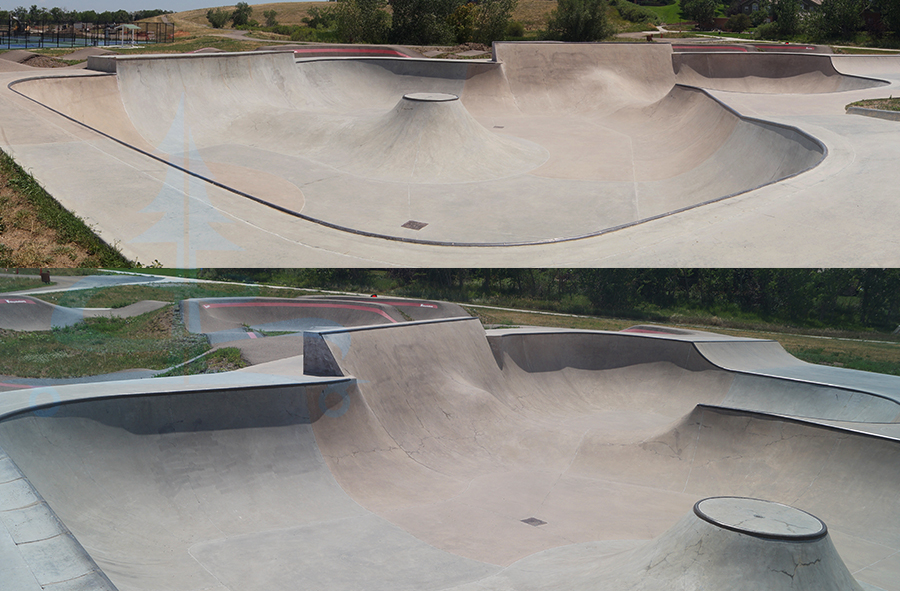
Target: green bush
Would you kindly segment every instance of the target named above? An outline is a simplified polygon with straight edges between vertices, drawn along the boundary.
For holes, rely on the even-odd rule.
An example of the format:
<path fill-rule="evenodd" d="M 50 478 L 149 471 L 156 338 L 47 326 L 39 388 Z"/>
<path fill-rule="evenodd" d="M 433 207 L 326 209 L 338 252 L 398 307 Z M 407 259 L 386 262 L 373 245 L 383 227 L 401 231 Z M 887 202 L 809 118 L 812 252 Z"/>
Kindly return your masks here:
<path fill-rule="evenodd" d="M 773 22 L 771 23 L 765 23 L 758 26 L 756 30 L 756 38 L 764 40 L 775 40 L 779 38 L 779 34 L 778 25 Z"/>
<path fill-rule="evenodd" d="M 251 6 L 245 2 L 238 2 L 234 10 L 231 15 L 231 19 L 235 27 L 249 24 L 250 18 L 252 15 L 253 10 Z"/>
<path fill-rule="evenodd" d="M 730 17 L 726 23 L 726 30 L 739 33 L 751 27 L 751 20 L 749 15 L 741 13 L 740 14 L 736 14 Z"/>
<path fill-rule="evenodd" d="M 277 12 L 274 10 L 263 11 L 263 15 L 266 20 L 266 27 L 272 27 L 277 25 Z"/>
<path fill-rule="evenodd" d="M 495 41 L 503 41 L 511 15 L 517 4 L 517 0 L 481 0 L 474 12 L 474 23 L 475 27 L 473 38 L 475 42 L 488 45 Z"/>
<path fill-rule="evenodd" d="M 523 23 L 519 21 L 510 21 L 507 26 L 506 36 L 510 38 L 520 38 L 525 36 L 525 27 Z"/>
<path fill-rule="evenodd" d="M 615 30 L 612 24 L 608 22 L 606 15 L 608 5 L 606 0 L 559 0 L 557 8 L 551 12 L 548 23 L 548 36 L 553 39 L 571 42 L 581 42 L 602 40 L 613 35 Z"/>
<path fill-rule="evenodd" d="M 337 9 L 329 6 L 321 8 L 315 7 L 310 8 L 306 16 L 302 20 L 309 28 L 316 29 L 324 28 L 326 29 L 336 27 L 338 16 Z"/>
<path fill-rule="evenodd" d="M 717 0 L 682 0 L 681 4 L 684 17 L 691 21 L 697 22 L 699 28 L 706 30 L 713 28 L 714 19 L 718 5 Z"/>
<path fill-rule="evenodd" d="M 207 19 L 214 28 L 219 29 L 224 27 L 231 18 L 231 14 L 221 9 L 209 9 L 207 13 Z"/>
<path fill-rule="evenodd" d="M 661 20 L 655 12 L 647 7 L 638 5 L 627 0 L 612 0 L 611 5 L 615 7 L 622 18 L 630 22 L 637 23 L 651 23 L 658 24 Z"/>
<path fill-rule="evenodd" d="M 385 9 L 387 5 L 387 0 L 340 0 L 336 15 L 337 35 L 343 42 L 354 43 L 383 43 L 387 40 L 391 18 Z"/>

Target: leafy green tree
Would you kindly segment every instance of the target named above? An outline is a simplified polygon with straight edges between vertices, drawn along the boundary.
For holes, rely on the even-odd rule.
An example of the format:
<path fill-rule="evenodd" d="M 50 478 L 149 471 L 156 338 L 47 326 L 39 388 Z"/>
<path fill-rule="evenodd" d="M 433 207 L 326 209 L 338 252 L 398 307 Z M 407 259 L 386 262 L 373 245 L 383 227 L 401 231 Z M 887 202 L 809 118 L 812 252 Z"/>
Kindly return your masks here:
<path fill-rule="evenodd" d="M 800 31 L 800 12 L 801 6 L 799 0 L 771 0 L 770 7 L 771 15 L 776 27 L 778 34 L 782 37 L 788 37 L 794 35 Z"/>
<path fill-rule="evenodd" d="M 338 15 L 338 10 L 330 6 L 325 8 L 313 7 L 309 9 L 306 16 L 302 18 L 302 22 L 310 28 L 315 29 L 321 28 L 326 29 L 336 26 Z"/>
<path fill-rule="evenodd" d="M 468 2 L 457 7 L 455 11 L 448 17 L 448 23 L 451 27 L 455 36 L 456 42 L 459 44 L 470 42 L 473 38 L 475 30 L 475 15 L 477 8 L 474 2 Z"/>
<path fill-rule="evenodd" d="M 733 15 L 729 18 L 726 24 L 726 29 L 733 32 L 743 32 L 751 26 L 751 20 L 749 15 L 741 13 Z"/>
<path fill-rule="evenodd" d="M 488 45 L 495 41 L 503 40 L 513 11 L 517 4 L 517 0 L 481 0 L 475 11 L 474 23 L 475 27 L 473 38 L 476 42 Z"/>
<path fill-rule="evenodd" d="M 682 0 L 682 14 L 686 19 L 697 22 L 700 29 L 711 29 L 713 25 L 718 3 L 716 0 Z"/>
<path fill-rule="evenodd" d="M 222 9 L 209 9 L 206 16 L 212 27 L 218 29 L 223 28 L 231 18 L 231 14 Z"/>
<path fill-rule="evenodd" d="M 352 43 L 369 43 L 376 44 L 385 42 L 390 26 L 390 15 L 386 12 L 387 0 L 340 0 L 336 18 L 338 38 L 345 42 Z"/>
<path fill-rule="evenodd" d="M 862 29 L 864 23 L 862 13 L 866 6 L 864 0 L 823 0 L 820 8 L 825 28 L 825 34 L 827 38 L 844 40 L 852 38 L 856 32 Z"/>
<path fill-rule="evenodd" d="M 900 39 L 900 0 L 874 0 L 873 4 L 875 9 L 881 13 L 883 23 L 886 29 L 891 32 Z"/>
<path fill-rule="evenodd" d="M 263 15 L 265 19 L 265 23 L 267 27 L 272 27 L 277 26 L 278 22 L 277 21 L 277 12 L 274 10 L 268 10 L 263 12 Z"/>
<path fill-rule="evenodd" d="M 252 15 L 253 10 L 251 6 L 245 2 L 238 2 L 234 10 L 231 15 L 231 19 L 235 27 L 247 25 Z"/>
<path fill-rule="evenodd" d="M 580 42 L 601 40 L 611 36 L 615 31 L 613 25 L 607 20 L 606 13 L 608 6 L 607 0 L 559 0 L 557 8 L 551 12 L 548 23 L 548 33 L 550 37 L 561 41 Z"/>
<path fill-rule="evenodd" d="M 389 35 L 390 41 L 394 43 L 417 45 L 441 45 L 453 43 L 455 37 L 454 32 L 449 22 L 449 18 L 463 1 L 460 0 L 388 0 L 392 10 L 392 22 Z"/>

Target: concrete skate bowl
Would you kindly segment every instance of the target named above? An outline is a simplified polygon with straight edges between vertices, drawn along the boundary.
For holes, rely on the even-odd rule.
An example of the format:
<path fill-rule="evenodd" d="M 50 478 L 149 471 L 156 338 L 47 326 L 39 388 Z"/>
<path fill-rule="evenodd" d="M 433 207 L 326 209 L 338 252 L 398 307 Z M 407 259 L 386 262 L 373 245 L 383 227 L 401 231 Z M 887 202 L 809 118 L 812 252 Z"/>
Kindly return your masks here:
<path fill-rule="evenodd" d="M 497 43 L 494 62 L 475 62 L 394 58 L 335 58 L 295 60 L 289 52 L 176 56 L 92 58 L 92 68 L 115 71 L 116 76 L 86 76 L 19 81 L 12 88 L 36 101 L 127 144 L 245 196 L 297 216 L 346 231 L 405 241 L 465 245 L 507 245 L 561 241 L 599 234 L 731 196 L 797 175 L 817 165 L 826 155 L 822 143 L 795 128 L 743 117 L 698 89 L 677 84 L 669 45 Z"/>
<path fill-rule="evenodd" d="M 34 297 L 8 295 L 0 297 L 0 329 L 20 331 L 44 331 L 71 326 L 91 317 L 116 317 L 125 318 L 135 316 L 158 309 L 169 304 L 166 302 L 146 300 L 119 308 L 72 308 L 51 304 Z"/>
<path fill-rule="evenodd" d="M 778 94 L 808 94 L 840 92 L 885 86 L 889 82 L 839 72 L 835 67 L 831 55 L 814 55 L 771 53 L 723 53 L 708 51 L 697 53 L 673 53 L 673 66 L 679 83 L 711 89 L 738 92 Z"/>
<path fill-rule="evenodd" d="M 52 405 L 33 392 L 0 423 L 0 444 L 11 459 L 1 460 L 0 499 L 17 505 L 0 513 L 17 546 L 1 546 L 44 584 L 78 576 L 104 589 L 446 589 L 478 591 L 520 589 L 900 589 L 898 378 L 844 371 L 846 384 L 774 376 L 782 363 L 770 342 L 699 333 L 617 333 L 541 330 L 483 331 L 477 319 L 463 318 L 306 332 L 303 357 L 283 361 L 303 365 L 306 374 L 293 383 L 277 382 L 275 365 L 252 368 L 270 382 L 253 387 L 246 370 L 234 374 L 235 386 L 195 388 L 189 378 L 167 378 L 125 388 L 107 384 L 82 401 L 60 386 Z M 710 360 L 719 346 L 770 361 L 768 375 L 754 373 L 753 366 L 725 369 Z M 789 529 L 780 533 L 756 527 L 757 520 Z M 853 376 L 879 385 L 880 394 L 869 392 Z M 802 509 L 787 521 L 778 516 L 793 510 L 754 498 Z"/>
<path fill-rule="evenodd" d="M 182 301 L 181 308 L 185 326 L 191 333 L 206 334 L 212 344 L 240 339 L 257 338 L 266 332 L 301 333 L 306 330 L 378 324 L 464 316 L 465 312 L 458 305 L 441 302 L 380 298 L 301 297 L 293 299 L 279 298 L 222 298 L 190 299 Z"/>

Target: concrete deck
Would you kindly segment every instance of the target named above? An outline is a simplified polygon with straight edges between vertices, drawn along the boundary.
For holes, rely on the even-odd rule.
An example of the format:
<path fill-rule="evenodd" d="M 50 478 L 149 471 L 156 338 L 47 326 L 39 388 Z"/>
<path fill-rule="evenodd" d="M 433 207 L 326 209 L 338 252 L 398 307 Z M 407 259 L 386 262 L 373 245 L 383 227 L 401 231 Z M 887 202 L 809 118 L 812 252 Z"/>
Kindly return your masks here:
<path fill-rule="evenodd" d="M 293 59 L 291 53 L 215 54 L 173 57 L 91 58 L 94 67 L 117 72 L 113 75 L 81 70 L 23 72 L 24 65 L 0 74 L 3 130 L 0 144 L 67 207 L 78 213 L 131 257 L 168 266 L 269 266 L 280 261 L 292 266 L 691 265 L 893 266 L 900 264 L 894 228 L 900 130 L 896 122 L 846 115 L 844 104 L 894 93 L 900 84 L 900 56 L 844 56 L 771 52 L 673 53 L 670 45 L 499 43 L 493 61 L 446 61 L 396 57 Z M 460 97 L 440 102 L 403 99 L 409 93 L 441 93 Z"/>
<path fill-rule="evenodd" d="M 900 378 L 850 371 L 834 372 L 794 360 L 773 342 L 657 327 L 615 332 L 539 329 L 483 330 L 477 319 L 462 317 L 307 331 L 298 354 L 228 374 L 41 388 L 0 393 L 0 501 L 0 563 L 23 591 L 54 583 L 70 589 L 89 581 L 92 588 L 200 590 L 307 589 L 507 590 L 512 589 L 726 589 L 739 588 L 900 590 L 900 471 Z"/>

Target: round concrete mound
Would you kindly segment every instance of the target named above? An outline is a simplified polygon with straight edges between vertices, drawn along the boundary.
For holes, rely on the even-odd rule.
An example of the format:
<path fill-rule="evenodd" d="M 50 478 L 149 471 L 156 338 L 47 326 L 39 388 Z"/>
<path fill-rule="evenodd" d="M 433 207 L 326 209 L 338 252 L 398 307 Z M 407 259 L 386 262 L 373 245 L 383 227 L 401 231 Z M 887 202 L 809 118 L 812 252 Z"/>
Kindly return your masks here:
<path fill-rule="evenodd" d="M 694 507 L 694 513 L 702 519 L 719 527 L 739 533 L 763 538 L 790 541 L 815 540 L 824 537 L 827 533 L 827 528 L 821 520 L 800 510 L 781 504 L 755 499 L 728 497 L 717 497 L 699 501 Z"/>

